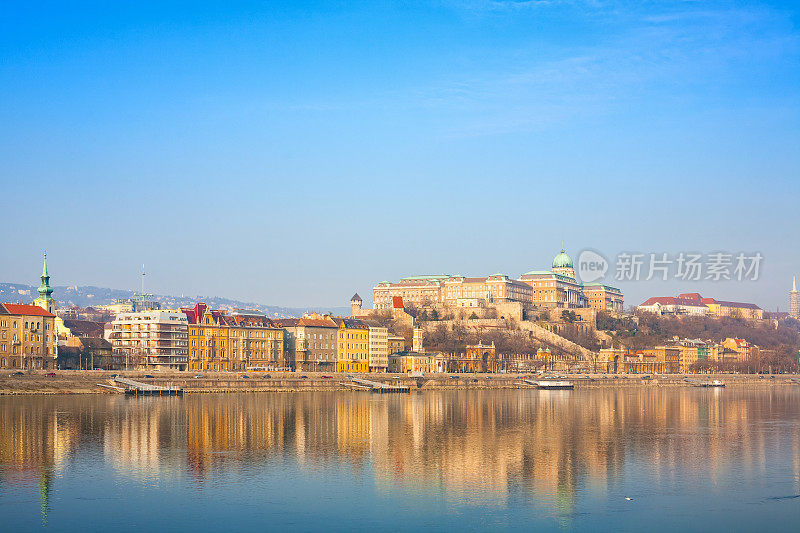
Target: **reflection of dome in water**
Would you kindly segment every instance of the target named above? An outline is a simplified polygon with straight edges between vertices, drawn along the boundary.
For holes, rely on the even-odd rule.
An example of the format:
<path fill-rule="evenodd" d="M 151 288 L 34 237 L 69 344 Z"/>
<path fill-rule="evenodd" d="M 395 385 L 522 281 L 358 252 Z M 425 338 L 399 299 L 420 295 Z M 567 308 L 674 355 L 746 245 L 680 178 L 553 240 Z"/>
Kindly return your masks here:
<path fill-rule="evenodd" d="M 570 257 L 566 254 L 563 248 L 560 253 L 555 257 L 552 264 L 552 268 L 573 268 L 573 263 Z"/>

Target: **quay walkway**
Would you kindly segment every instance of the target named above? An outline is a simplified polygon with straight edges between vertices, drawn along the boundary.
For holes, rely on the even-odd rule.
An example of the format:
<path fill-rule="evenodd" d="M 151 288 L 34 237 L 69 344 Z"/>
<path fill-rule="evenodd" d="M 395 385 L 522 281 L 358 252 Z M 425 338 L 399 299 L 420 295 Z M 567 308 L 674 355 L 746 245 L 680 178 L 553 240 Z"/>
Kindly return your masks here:
<path fill-rule="evenodd" d="M 115 377 L 114 381 L 125 386 L 125 394 L 138 396 L 141 395 L 149 396 L 153 395 L 158 396 L 183 396 L 183 388 L 173 386 L 167 387 L 144 383 L 129 379 L 120 377 Z"/>
<path fill-rule="evenodd" d="M 351 380 L 355 384 L 367 387 L 373 392 L 382 393 L 406 393 L 410 392 L 410 387 L 402 385 L 392 385 L 353 377 Z"/>

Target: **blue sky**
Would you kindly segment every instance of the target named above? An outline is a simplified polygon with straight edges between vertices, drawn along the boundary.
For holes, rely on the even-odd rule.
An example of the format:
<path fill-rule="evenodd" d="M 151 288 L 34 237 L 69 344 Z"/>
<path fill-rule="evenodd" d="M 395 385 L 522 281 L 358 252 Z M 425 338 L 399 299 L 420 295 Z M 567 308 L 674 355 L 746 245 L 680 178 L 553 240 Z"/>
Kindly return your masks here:
<path fill-rule="evenodd" d="M 149 289 L 163 294 L 211 294 L 281 305 L 343 305 L 355 290 L 368 297 L 375 282 L 418 273 L 518 274 L 548 266 L 562 244 L 574 255 L 587 246 L 612 257 L 620 252 L 759 251 L 765 256 L 760 281 L 747 283 L 619 282 L 631 304 L 651 295 L 693 291 L 785 309 L 792 274 L 800 274 L 800 17 L 794 3 L 734 2 L 473 2 L 239 2 L 235 7 L 197 2 L 6 3 L 0 22 L 0 193 L 4 215 L 0 280 L 36 283 L 43 249 L 47 247 L 54 283 L 136 288 L 142 262 L 147 264 Z"/>

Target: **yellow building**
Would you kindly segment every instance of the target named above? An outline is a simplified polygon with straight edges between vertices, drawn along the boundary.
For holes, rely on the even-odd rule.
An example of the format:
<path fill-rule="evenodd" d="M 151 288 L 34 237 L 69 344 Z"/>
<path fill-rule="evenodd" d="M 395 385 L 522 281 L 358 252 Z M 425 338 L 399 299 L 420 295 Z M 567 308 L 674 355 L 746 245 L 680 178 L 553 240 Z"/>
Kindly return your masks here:
<path fill-rule="evenodd" d="M 748 320 L 759 320 L 763 319 L 763 310 L 757 305 L 750 303 L 716 300 L 718 299 L 707 297 L 703 297 L 698 293 L 681 293 L 678 298 L 704 304 L 708 309 L 707 316 L 714 317 L 729 317 L 742 318 Z"/>
<path fill-rule="evenodd" d="M 679 351 L 679 364 L 681 373 L 689 373 L 694 365 L 698 362 L 698 350 L 697 346 L 689 345 L 679 345 L 677 347 Z"/>
<path fill-rule="evenodd" d="M 623 372 L 628 373 L 662 373 L 673 374 L 681 372 L 681 351 L 679 346 L 657 346 L 653 348 L 631 352 L 626 352 L 624 356 L 623 367 Z"/>
<path fill-rule="evenodd" d="M 394 353 L 389 356 L 389 364 L 388 371 L 394 373 L 410 373 L 415 372 L 430 373 L 438 371 L 437 358 L 437 354 L 414 352 L 408 352 Z"/>
<path fill-rule="evenodd" d="M 721 362 L 721 356 L 723 349 L 719 344 L 707 344 L 707 359 L 711 362 Z"/>
<path fill-rule="evenodd" d="M 618 371 L 618 368 L 621 368 L 625 358 L 625 350 L 621 348 L 604 348 L 599 351 L 599 354 L 595 362 L 593 369 L 599 372 L 614 373 Z"/>
<path fill-rule="evenodd" d="M 497 355 L 496 350 L 493 340 L 491 344 L 484 345 L 481 341 L 475 345 L 465 345 L 465 354 L 458 353 L 448 358 L 446 371 L 450 372 L 467 373 L 488 373 L 500 371 L 503 365 Z"/>
<path fill-rule="evenodd" d="M 759 353 L 759 348 L 749 343 L 743 339 L 727 338 L 722 343 L 722 363 L 728 363 L 733 362 L 742 363 L 758 357 Z"/>
<path fill-rule="evenodd" d="M 664 361 L 659 359 L 653 350 L 643 350 L 635 353 L 631 352 L 626 352 L 623 359 L 622 368 L 623 373 L 653 374 L 658 373 L 664 373 L 665 369 L 665 365 Z"/>
<path fill-rule="evenodd" d="M 678 373 L 681 371 L 680 358 L 681 353 L 679 347 L 673 346 L 658 346 L 651 350 L 655 354 L 658 361 L 663 361 L 664 365 L 664 373 Z"/>
<path fill-rule="evenodd" d="M 57 352 L 57 335 L 55 329 L 55 316 L 46 310 L 36 305 L 14 304 L 0 304 L 0 368 L 23 369 L 55 369 Z"/>
<path fill-rule="evenodd" d="M 708 308 L 708 315 L 714 317 L 727 317 L 742 318 L 748 320 L 759 320 L 763 319 L 763 310 L 755 304 L 749 303 L 721 301 L 710 298 L 704 298 L 703 301 Z"/>
<path fill-rule="evenodd" d="M 204 303 L 199 303 L 193 308 L 181 308 L 188 318 L 188 369 L 194 371 L 243 371 L 249 369 L 280 369 L 286 366 L 284 355 L 284 331 L 278 327 L 266 316 L 254 313 L 228 314 L 224 311 L 212 310 Z"/>
<path fill-rule="evenodd" d="M 360 319 L 339 318 L 335 320 L 338 326 L 336 359 L 337 361 L 336 368 L 338 372 L 369 372 L 369 325 Z"/>
<path fill-rule="evenodd" d="M 397 353 L 405 351 L 405 338 L 401 336 L 389 336 L 388 338 L 389 354 Z"/>

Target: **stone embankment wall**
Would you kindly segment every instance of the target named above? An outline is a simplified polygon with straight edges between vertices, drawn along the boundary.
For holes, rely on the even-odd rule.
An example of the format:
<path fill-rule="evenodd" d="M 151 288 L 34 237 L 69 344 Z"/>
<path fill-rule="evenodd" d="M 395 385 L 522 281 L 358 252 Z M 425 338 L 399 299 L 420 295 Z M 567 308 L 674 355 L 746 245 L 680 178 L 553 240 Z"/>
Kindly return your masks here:
<path fill-rule="evenodd" d="M 283 392 L 337 390 L 344 393 L 353 391 L 345 385 L 351 381 L 345 374 L 310 374 L 274 373 L 268 378 L 262 375 L 245 378 L 238 377 L 234 374 L 210 374 L 196 379 L 189 373 L 165 373 L 153 378 L 144 378 L 141 373 L 129 372 L 126 377 L 155 385 L 184 387 L 185 393 Z M 119 394 L 98 386 L 97 383 L 112 384 L 111 373 L 98 371 L 57 371 L 55 376 L 48 376 L 43 372 L 18 376 L 8 372 L 0 374 L 0 395 L 33 394 Z M 453 375 L 431 374 L 418 378 L 394 374 L 360 374 L 359 377 L 375 381 L 409 386 L 414 390 L 518 389 L 534 388 L 524 383 L 523 379 L 541 379 L 531 375 L 505 374 L 459 374 Z M 692 387 L 692 383 L 686 383 L 684 375 L 644 377 L 634 375 L 581 375 L 564 378 L 571 380 L 576 389 L 635 387 Z M 791 381 L 800 377 L 785 375 L 761 376 L 724 374 L 726 375 L 691 375 L 689 379 L 700 380 L 720 379 L 728 386 L 785 386 L 800 387 L 800 383 Z"/>

